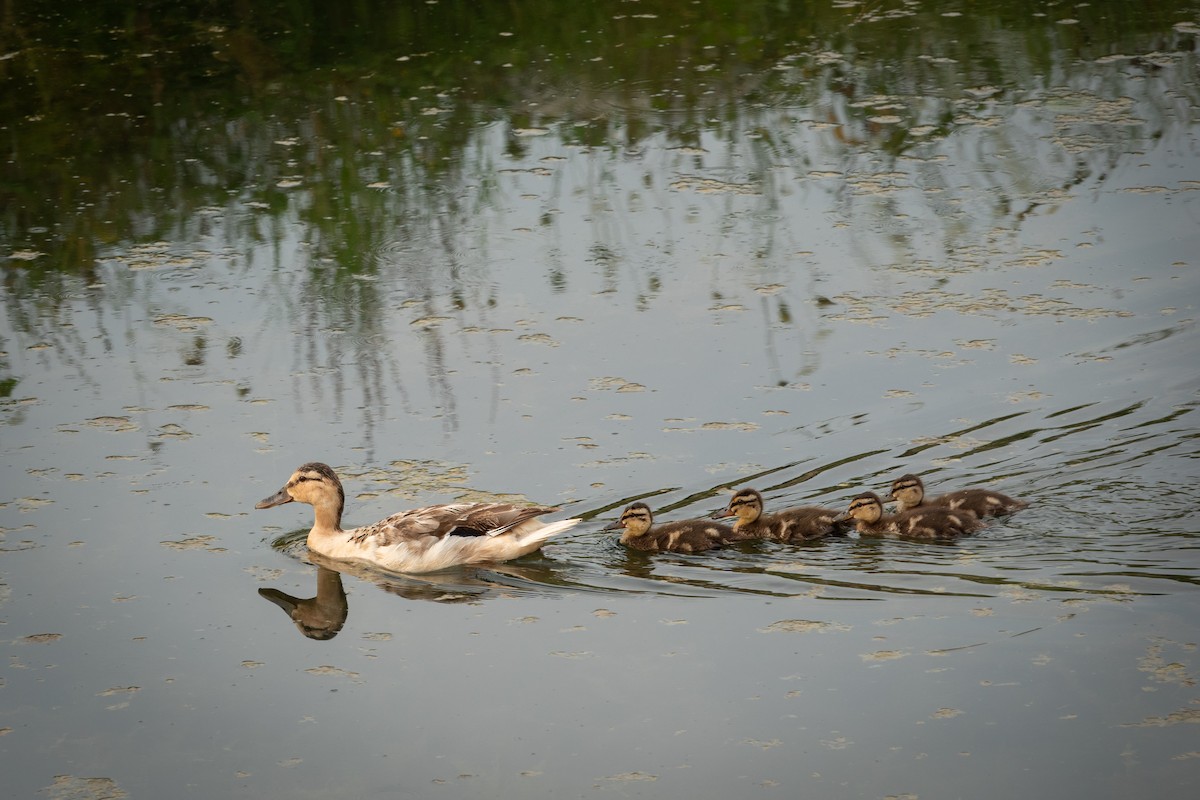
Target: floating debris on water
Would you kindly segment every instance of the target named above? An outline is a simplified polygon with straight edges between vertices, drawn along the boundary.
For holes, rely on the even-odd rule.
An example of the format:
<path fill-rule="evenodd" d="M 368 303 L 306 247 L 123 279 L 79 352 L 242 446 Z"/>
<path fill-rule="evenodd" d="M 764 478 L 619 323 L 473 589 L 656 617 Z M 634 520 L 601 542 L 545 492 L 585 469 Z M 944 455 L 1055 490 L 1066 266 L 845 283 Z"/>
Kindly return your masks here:
<path fill-rule="evenodd" d="M 129 417 L 101 416 L 86 420 L 86 424 L 92 427 L 104 430 L 121 433 L 138 430 L 139 426 Z"/>
<path fill-rule="evenodd" d="M 154 318 L 153 323 L 158 326 L 171 327 L 183 332 L 193 332 L 213 323 L 213 318 L 201 316 L 190 316 L 178 314 L 164 314 Z"/>
<path fill-rule="evenodd" d="M 67 775 L 56 775 L 51 785 L 39 791 L 50 800 L 123 800 L 129 796 L 127 792 L 120 788 L 112 779 L 105 777 L 78 777 Z"/>
<path fill-rule="evenodd" d="M 832 631 L 850 631 L 851 627 L 843 624 L 801 619 L 788 619 L 778 621 L 757 630 L 762 633 L 802 633 L 813 632 L 822 633 Z"/>
<path fill-rule="evenodd" d="M 210 552 L 226 552 L 226 548 L 212 545 L 212 542 L 217 540 L 215 536 L 209 535 L 200 535 L 175 541 L 162 541 L 160 544 L 171 549 L 184 551 L 189 550 L 204 550 Z"/>
<path fill-rule="evenodd" d="M 638 771 L 634 771 L 605 777 L 603 780 L 618 782 L 652 782 L 658 780 L 658 776 L 651 774 Z"/>
<path fill-rule="evenodd" d="M 599 391 L 614 390 L 620 392 L 637 392 L 644 391 L 646 387 L 641 384 L 629 381 L 623 378 L 617 377 L 604 377 L 600 378 L 594 378 L 589 380 L 589 389 Z"/>
<path fill-rule="evenodd" d="M 344 677 L 352 680 L 356 680 L 360 677 L 359 673 L 328 665 L 323 665 L 303 670 L 306 674 L 325 677 Z"/>

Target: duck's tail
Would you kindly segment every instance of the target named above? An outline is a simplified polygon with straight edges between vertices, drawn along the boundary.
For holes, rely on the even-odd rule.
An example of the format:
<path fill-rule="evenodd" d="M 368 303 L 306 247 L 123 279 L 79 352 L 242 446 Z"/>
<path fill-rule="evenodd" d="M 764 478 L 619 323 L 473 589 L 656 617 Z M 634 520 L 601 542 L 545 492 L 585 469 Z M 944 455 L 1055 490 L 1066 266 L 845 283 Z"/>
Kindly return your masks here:
<path fill-rule="evenodd" d="M 576 526 L 582 520 L 578 518 L 569 519 L 545 523 L 531 530 L 524 530 L 517 532 L 522 548 L 529 547 L 525 552 L 531 552 L 553 537 L 565 532 Z"/>
<path fill-rule="evenodd" d="M 531 519 L 514 528 L 507 535 L 491 537 L 445 537 L 444 541 L 457 540 L 470 549 L 470 555 L 456 563 L 475 563 L 507 561 L 537 551 L 547 540 L 572 528 L 582 520 L 576 518 L 547 523 L 542 523 L 538 520 Z"/>

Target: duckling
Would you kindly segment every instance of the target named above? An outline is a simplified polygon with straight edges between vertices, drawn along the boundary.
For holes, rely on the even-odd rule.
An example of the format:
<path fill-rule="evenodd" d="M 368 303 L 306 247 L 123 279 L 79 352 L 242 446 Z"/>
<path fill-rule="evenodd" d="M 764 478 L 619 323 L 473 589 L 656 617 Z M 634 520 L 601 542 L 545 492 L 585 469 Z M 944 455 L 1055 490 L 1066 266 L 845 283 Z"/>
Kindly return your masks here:
<path fill-rule="evenodd" d="M 367 562 L 394 572 L 416 573 L 429 572 L 458 565 L 511 560 L 539 549 L 546 540 L 577 525 L 579 518 L 544 523 L 535 518 L 558 509 L 548 507 L 515 505 L 507 503 L 452 503 L 404 511 L 368 526 L 344 530 L 340 526 L 345 501 L 343 487 L 333 468 L 315 461 L 299 467 L 280 491 L 255 505 L 260 510 L 296 501 L 314 506 L 315 520 L 306 540 L 310 550 L 333 559 Z"/>
<path fill-rule="evenodd" d="M 923 482 L 916 474 L 906 474 L 891 482 L 890 498 L 896 501 L 898 510 L 902 512 L 917 508 L 926 508 L 932 506 L 945 507 L 951 510 L 965 510 L 973 512 L 977 517 L 996 516 L 1006 515 L 1027 507 L 1028 503 L 1001 493 L 982 488 L 973 488 L 951 492 L 933 497 L 926 497 Z"/>
<path fill-rule="evenodd" d="M 839 515 L 837 510 L 813 506 L 806 506 L 787 509 L 764 515 L 764 502 L 761 493 L 749 487 L 736 491 L 725 510 L 713 514 L 715 518 L 736 517 L 733 527 L 734 533 L 746 539 L 768 539 L 780 542 L 795 542 L 818 539 L 838 530 L 839 526 L 835 521 Z"/>
<path fill-rule="evenodd" d="M 698 520 L 677 521 L 654 525 L 651 509 L 644 503 L 636 502 L 626 507 L 617 521 L 607 526 L 604 530 L 624 529 L 619 541 L 624 545 L 633 549 L 651 552 L 667 551 L 683 553 L 697 553 L 719 547 L 729 542 L 738 540 L 732 528 L 721 523 Z"/>
<path fill-rule="evenodd" d="M 968 510 L 953 510 L 942 507 L 932 507 L 903 511 L 893 515 L 884 515 L 881 499 L 875 493 L 867 492 L 854 497 L 842 519 L 854 519 L 859 534 L 873 536 L 896 536 L 928 539 L 957 537 L 974 531 L 981 527 L 981 523 L 974 513 Z"/>

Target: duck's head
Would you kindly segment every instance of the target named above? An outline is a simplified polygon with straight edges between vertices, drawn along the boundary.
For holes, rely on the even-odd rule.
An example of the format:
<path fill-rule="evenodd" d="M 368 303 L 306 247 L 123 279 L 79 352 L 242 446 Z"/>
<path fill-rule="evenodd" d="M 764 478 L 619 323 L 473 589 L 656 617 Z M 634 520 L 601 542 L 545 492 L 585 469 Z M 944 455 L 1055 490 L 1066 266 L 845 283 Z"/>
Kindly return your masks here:
<path fill-rule="evenodd" d="M 636 502 L 626 507 L 616 522 L 606 526 L 605 530 L 614 530 L 623 528 L 625 532 L 621 538 L 641 536 L 649 530 L 653 521 L 651 510 L 645 503 Z"/>
<path fill-rule="evenodd" d="M 922 480 L 916 474 L 906 474 L 892 481 L 889 498 L 898 502 L 904 507 L 909 508 L 920 505 L 924 498 L 924 488 Z"/>
<path fill-rule="evenodd" d="M 737 523 L 750 524 L 756 521 L 763 513 L 764 502 L 761 494 L 753 488 L 747 487 L 737 491 L 731 498 L 727 507 L 723 511 L 715 513 L 712 517 L 719 518 L 733 516 L 737 518 Z"/>
<path fill-rule="evenodd" d="M 302 634 L 308 638 L 316 640 L 328 640 L 334 638 L 344 625 L 348 614 L 348 603 L 339 572 L 318 565 L 318 577 L 317 596 L 307 599 L 294 597 L 280 590 L 272 588 L 259 588 L 258 594 L 273 603 L 285 611 Z"/>
<path fill-rule="evenodd" d="M 255 507 L 262 510 L 295 501 L 305 503 L 317 507 L 329 507 L 336 510 L 336 514 L 339 519 L 344 505 L 344 490 L 335 472 L 328 465 L 317 462 L 303 464 L 294 472 L 282 489 L 275 494 L 257 503 Z"/>
<path fill-rule="evenodd" d="M 874 492 L 865 492 L 853 498 L 846 512 L 838 517 L 838 520 L 853 520 L 871 524 L 879 521 L 883 514 L 882 500 Z"/>

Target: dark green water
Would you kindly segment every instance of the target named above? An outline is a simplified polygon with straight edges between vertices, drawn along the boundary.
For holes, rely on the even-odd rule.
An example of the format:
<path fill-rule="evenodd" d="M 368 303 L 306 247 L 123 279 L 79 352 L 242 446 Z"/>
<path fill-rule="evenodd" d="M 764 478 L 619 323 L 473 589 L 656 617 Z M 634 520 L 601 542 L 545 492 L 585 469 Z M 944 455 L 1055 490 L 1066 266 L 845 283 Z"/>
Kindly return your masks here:
<path fill-rule="evenodd" d="M 952 798 L 1177 796 L 1200 781 L 1197 592 L 1197 254 L 1200 250 L 1200 7 L 1196 3 L 640 2 L 437 3 L 88 5 L 14 3 L 0 17 L 0 603 L 0 765 L 7 797 L 772 797 Z M 664 520 L 706 514 L 724 505 L 729 488 L 756 485 L 772 509 L 815 502 L 836 507 L 911 470 L 939 490 L 981 484 L 1031 500 L 1032 508 L 953 545 L 840 538 L 802 546 L 763 544 L 687 557 L 626 553 L 603 528 L 631 498 L 645 498 Z M 505 565 L 406 578 L 313 562 L 302 545 L 307 507 L 252 511 L 302 461 L 330 462 L 345 479 L 352 524 L 454 497 L 521 496 L 586 520 L 540 553 Z M 307 639 L 259 590 L 314 598 L 332 639 Z"/>

